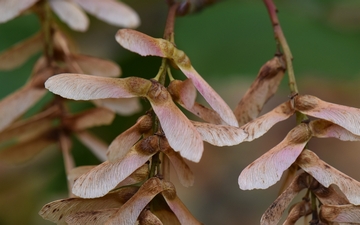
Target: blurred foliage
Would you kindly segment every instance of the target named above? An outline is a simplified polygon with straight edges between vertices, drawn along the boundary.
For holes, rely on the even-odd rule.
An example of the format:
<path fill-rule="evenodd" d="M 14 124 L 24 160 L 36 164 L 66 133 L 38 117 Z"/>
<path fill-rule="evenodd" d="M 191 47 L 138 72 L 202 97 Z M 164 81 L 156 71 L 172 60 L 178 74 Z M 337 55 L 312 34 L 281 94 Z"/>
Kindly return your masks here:
<path fill-rule="evenodd" d="M 271 26 L 266 9 L 261 1 L 239 0 L 223 0 L 196 14 L 178 18 L 175 30 L 175 40 L 178 47 L 186 52 L 196 69 L 221 94 L 225 94 L 230 106 L 234 107 L 249 83 L 255 76 L 261 66 L 274 55 L 276 47 Z M 359 80 L 360 70 L 360 2 L 355 0 L 339 1 L 282 0 L 276 2 L 279 12 L 280 22 L 293 54 L 295 73 L 300 91 L 304 90 L 331 93 L 337 88 L 345 92 L 349 90 L 340 86 Z M 206 149 L 202 161 L 198 164 L 190 164 L 197 178 L 194 187 L 187 189 L 179 188 L 180 197 L 197 218 L 205 224 L 240 224 L 257 224 L 263 212 L 276 197 L 278 185 L 264 191 L 244 192 L 237 187 L 237 178 L 244 167 L 284 137 L 282 130 L 288 130 L 291 125 L 275 129 L 280 135 L 266 136 L 261 140 L 226 149 Z M 50 149 L 29 163 L 17 168 L 9 168 L 0 165 L 0 224 L 52 224 L 36 216 L 39 209 L 47 202 L 66 196 L 66 184 L 61 155 L 58 150 Z M 118 29 L 105 24 L 91 17 L 91 27 L 87 33 L 77 33 L 67 30 L 68 34 L 74 38 L 80 52 L 115 60 L 120 64 L 123 70 L 123 76 L 138 76 L 150 78 L 156 75 L 160 62 L 160 58 L 150 57 L 142 57 L 122 49 L 116 42 L 114 36 Z M 167 12 L 164 1 L 156 0 L 129 0 L 128 2 L 139 14 L 142 20 L 139 30 L 156 37 L 161 37 Z M 5 24 L 0 24 L 0 51 L 39 31 L 39 24 L 35 15 L 24 15 Z M 20 68 L 12 71 L 0 71 L 0 99 L 23 85 L 29 76 L 37 55 Z M 132 125 L 140 113 L 129 118 L 117 117 L 111 128 L 103 127 L 92 130 L 109 143 L 120 133 Z M 94 164 L 100 162 L 75 140 L 73 150 L 77 165 Z M 283 90 L 279 95 L 282 101 L 287 98 L 286 79 L 282 84 Z M 323 80 L 338 82 L 326 90 Z M 80 111 L 83 107 L 90 107 L 90 103 L 81 103 Z M 34 107 L 33 112 L 39 109 L 44 102 Z M 144 110 L 150 106 L 143 100 Z M 175 75 L 184 78 L 179 73 Z"/>

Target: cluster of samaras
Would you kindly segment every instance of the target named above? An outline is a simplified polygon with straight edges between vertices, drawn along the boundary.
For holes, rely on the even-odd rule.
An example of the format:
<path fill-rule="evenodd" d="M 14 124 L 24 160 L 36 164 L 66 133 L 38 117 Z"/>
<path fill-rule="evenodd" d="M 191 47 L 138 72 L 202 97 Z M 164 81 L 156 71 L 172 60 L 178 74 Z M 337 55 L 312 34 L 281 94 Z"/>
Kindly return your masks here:
<path fill-rule="evenodd" d="M 149 80 L 138 77 L 116 78 L 120 73 L 120 69 L 114 62 L 74 53 L 69 46 L 69 42 L 56 26 L 52 26 L 50 40 L 53 51 L 50 57 L 46 54 L 38 60 L 33 70 L 31 78 L 24 87 L 0 101 L 0 141 L 17 140 L 0 150 L 0 161 L 18 163 L 28 160 L 47 146 L 59 143 L 63 154 L 69 182 L 73 197 L 52 202 L 44 206 L 40 212 L 41 217 L 59 224 L 201 224 L 191 214 L 177 196 L 174 185 L 160 174 L 161 160 L 165 157 L 171 162 L 182 185 L 187 187 L 193 184 L 194 176 L 184 159 L 199 163 L 204 149 L 203 140 L 215 146 L 232 146 L 261 137 L 275 124 L 288 118 L 297 112 L 316 118 L 302 122 L 289 132 L 284 140 L 248 166 L 241 173 L 238 180 L 240 188 L 244 190 L 259 188 L 265 189 L 279 181 L 284 171 L 292 167 L 298 170 L 291 177 L 290 184 L 262 216 L 261 224 L 277 224 L 286 208 L 301 190 L 306 189 L 318 199 L 321 208 L 315 212 L 308 197 L 291 208 L 284 224 L 294 224 L 299 218 L 316 213 L 319 219 L 312 224 L 360 224 L 360 183 L 325 163 L 311 150 L 305 148 L 311 137 L 326 138 L 337 138 L 344 141 L 360 141 L 360 109 L 329 103 L 309 95 L 293 95 L 290 99 L 264 115 L 258 117 L 263 105 L 276 91 L 286 69 L 282 56 L 277 55 L 262 67 L 255 81 L 233 111 L 197 72 L 184 52 L 178 49 L 171 40 L 153 38 L 135 30 L 121 29 L 116 35 L 117 42 L 125 48 L 144 56 L 158 56 L 164 59 L 159 73 L 166 73 L 170 79 L 169 86 L 159 81 L 159 76 Z M 73 28 L 84 31 L 88 25 L 78 4 L 87 11 L 107 21 L 119 21 L 113 15 L 104 13 L 111 9 L 115 12 L 126 16 L 121 26 L 134 26 L 138 24 L 137 15 L 126 6 L 112 0 L 101 1 L 89 0 L 58 1 L 49 0 L 49 4 L 57 15 Z M 115 138 L 109 146 L 87 131 L 89 127 L 110 124 L 115 116 L 114 112 L 121 114 L 131 114 L 139 111 L 138 97 L 146 98 L 152 107 L 133 126 Z M 0 69 L 11 69 L 19 65 L 41 48 L 45 39 L 43 34 L 39 34 L 12 48 L 0 55 Z M 75 167 L 70 155 L 72 133 L 103 161 L 100 165 Z M 63 98 L 57 97 L 38 114 L 26 120 L 14 121 L 46 94 L 46 88 Z M 92 100 L 98 107 L 75 115 L 66 110 L 64 98 L 77 100 Z M 0 9 L 15 7 L 8 18 L 0 18 L 5 21 L 38 2 L 34 0 L 15 5 L 6 2 Z M 170 70 L 171 66 L 181 70 L 188 79 L 183 81 L 173 79 Z M 206 122 L 191 121 L 182 112 L 175 103 L 197 116 Z M 195 101 L 197 90 L 211 107 L 205 107 Z M 38 12 L 46 4 L 41 1 L 34 6 Z M 67 11 L 81 19 L 76 19 L 62 16 Z M 339 189 L 333 189 L 332 183 Z"/>

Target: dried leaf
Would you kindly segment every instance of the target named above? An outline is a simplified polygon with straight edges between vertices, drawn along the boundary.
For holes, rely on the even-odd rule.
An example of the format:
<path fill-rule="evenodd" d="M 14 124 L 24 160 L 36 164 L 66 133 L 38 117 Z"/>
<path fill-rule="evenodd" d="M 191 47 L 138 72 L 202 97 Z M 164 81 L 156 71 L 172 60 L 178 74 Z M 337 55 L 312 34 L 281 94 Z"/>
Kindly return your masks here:
<path fill-rule="evenodd" d="M 241 173 L 238 180 L 240 188 L 243 190 L 260 189 L 265 189 L 274 184 L 280 179 L 283 172 L 290 167 L 292 163 L 294 163 L 297 157 L 299 156 L 306 144 L 310 139 L 312 135 L 310 130 L 307 124 L 300 124 L 290 131 L 283 141 L 266 153 L 246 167 Z"/>
<path fill-rule="evenodd" d="M 159 178 L 153 177 L 146 181 L 134 195 L 122 206 L 105 224 L 108 225 L 124 225 L 135 224 L 141 212 L 145 207 L 156 195 L 165 190 L 166 186 L 164 186 L 162 181 Z"/>
<path fill-rule="evenodd" d="M 131 127 L 124 132 L 119 135 L 113 140 L 108 149 L 107 154 L 108 159 L 111 163 L 119 159 L 121 159 L 140 138 L 142 134 L 148 131 L 152 128 L 152 120 L 150 116 L 149 115 L 145 115 L 141 117 L 140 117 L 136 123 L 136 124 Z"/>
<path fill-rule="evenodd" d="M 347 205 L 322 205 L 320 210 L 320 214 L 322 218 L 330 222 L 349 223 L 353 223 L 358 224 L 360 221 L 360 206 L 356 206 L 349 204 Z"/>
<path fill-rule="evenodd" d="M 166 154 L 174 168 L 181 184 L 186 187 L 192 186 L 194 182 L 194 175 L 189 167 L 179 153 L 174 151 L 170 146 L 165 148 L 161 148 L 161 151 Z"/>
<path fill-rule="evenodd" d="M 103 197 L 99 198 L 92 199 L 72 198 L 63 199 L 51 202 L 47 204 L 40 210 L 39 214 L 45 219 L 58 224 L 65 224 L 65 218 L 71 215 L 73 215 L 79 212 L 87 212 L 96 210 L 113 208 L 117 207 L 121 207 L 129 198 L 131 196 L 136 193 L 137 189 L 136 187 L 126 187 L 111 193 Z"/>
<path fill-rule="evenodd" d="M 26 84 L 26 85 L 6 97 L 0 101 L 0 131 L 4 130 L 7 127 L 16 119 L 29 109 L 33 105 L 42 97 L 46 94 L 46 90 L 33 87 L 31 84 Z"/>
<path fill-rule="evenodd" d="M 104 99 L 102 98 L 129 98 L 133 97 L 142 96 L 146 94 L 151 83 L 150 81 L 140 78 L 135 77 L 123 78 L 124 79 L 116 78 L 111 78 L 77 74 L 60 74 L 49 78 L 46 82 L 44 86 L 52 92 L 66 98 L 77 100 Z"/>
<path fill-rule="evenodd" d="M 103 99 L 93 100 L 93 103 L 98 106 L 101 107 L 107 108 L 111 110 L 120 115 L 122 115 L 126 116 L 134 114 L 140 112 L 142 108 L 138 98 L 115 99 L 109 99 L 111 98 L 107 99 Z"/>
<path fill-rule="evenodd" d="M 38 33 L 33 36 L 16 44 L 3 52 L 0 53 L 0 70 L 11 70 L 16 68 L 20 66 L 26 62 L 29 58 L 38 52 L 40 52 L 43 46 L 43 38 L 41 34 L 42 33 Z M 0 12 L 2 7 L 0 5 Z M 1 16 L 1 11 L 0 14 Z"/>
<path fill-rule="evenodd" d="M 237 127 L 222 125 L 218 125 L 193 121 L 192 122 L 196 129 L 200 134 L 203 140 L 213 145 L 218 146 L 231 146 L 236 145 L 244 141 L 244 140 L 247 136 L 247 133 L 242 129 Z"/>
<path fill-rule="evenodd" d="M 46 135 L 37 137 L 38 138 L 28 140 L 1 150 L 0 151 L 0 161 L 4 162 L 8 164 L 20 164 L 25 162 L 31 159 L 47 147 L 57 142 L 57 140 L 51 136 L 51 133 L 50 135 Z"/>
<path fill-rule="evenodd" d="M 151 55 L 156 56 L 168 58 L 174 61 L 174 62 L 187 77 L 192 80 L 193 83 L 196 88 L 209 104 L 221 117 L 226 123 L 232 126 L 238 126 L 237 121 L 232 111 L 229 107 L 224 101 L 213 89 L 197 72 L 192 66 L 189 59 L 183 51 L 179 50 L 170 42 L 163 39 L 156 39 L 149 36 L 133 30 L 127 29 L 120 29 L 116 35 L 116 39 L 120 45 L 129 50 L 137 53 L 143 56 Z"/>
<path fill-rule="evenodd" d="M 157 144 L 157 136 L 151 136 L 137 143 L 124 157 L 112 163 L 107 160 L 79 178 L 75 183 L 72 190 L 75 195 L 84 198 L 92 198 L 104 196 L 106 194 L 137 169 L 146 163 L 149 159 L 153 155 L 158 151 Z"/>
<path fill-rule="evenodd" d="M 166 181 L 166 185 L 169 186 L 166 190 L 162 192 L 162 194 L 170 208 L 174 213 L 177 217 L 181 224 L 194 225 L 200 225 L 203 224 L 194 218 L 194 217 L 186 207 L 181 201 L 176 194 L 176 191 L 174 187 L 171 183 L 167 182 Z"/>
<path fill-rule="evenodd" d="M 99 19 L 104 21 L 112 25 L 123 27 L 135 28 L 140 25 L 140 21 L 139 17 L 135 11 L 125 4 L 119 1 L 107 0 L 97 1 L 99 0 L 73 0 L 78 4 L 85 10 Z"/>
<path fill-rule="evenodd" d="M 83 144 L 90 149 L 93 154 L 100 160 L 103 162 L 107 160 L 106 151 L 107 153 L 108 145 L 98 138 L 89 132 L 85 131 L 79 131 L 81 132 L 76 132 L 74 133 L 76 136 L 80 141 Z"/>
<path fill-rule="evenodd" d="M 304 150 L 297 160 L 297 164 L 305 171 L 310 174 L 320 183 L 326 187 L 329 187 L 332 183 L 338 186 L 348 199 L 351 204 L 360 205 L 360 195 L 359 197 L 360 189 L 360 182 L 359 182 L 337 170 L 326 163 L 320 159 L 316 154 L 309 150 Z"/>
<path fill-rule="evenodd" d="M 339 139 L 343 141 L 360 141 L 360 136 L 354 134 L 342 127 L 331 122 L 326 120 L 319 119 L 317 120 L 311 121 L 309 125 L 312 130 L 313 134 L 313 136 L 320 138 L 335 138 Z"/>
<path fill-rule="evenodd" d="M 360 135 L 360 109 L 331 103 L 323 101 L 316 97 L 309 95 L 299 95 L 294 97 L 295 109 L 307 115 L 319 118 L 330 121 L 334 123 L 343 127 L 351 132 L 356 135 Z"/>
<path fill-rule="evenodd" d="M 245 141 L 251 141 L 261 136 L 266 133 L 269 129 L 277 123 L 287 119 L 288 118 L 294 113 L 294 109 L 291 107 L 291 103 L 289 101 L 284 103 L 283 103 L 271 111 L 267 113 L 248 123 L 241 127 L 248 135 L 244 140 Z"/>
<path fill-rule="evenodd" d="M 100 76 L 109 77 L 119 77 L 121 74 L 121 70 L 119 66 L 114 62 L 109 60 L 102 59 L 90 56 L 78 54 L 75 54 L 71 55 L 71 60 L 74 60 L 80 67 L 85 74 Z"/>
<path fill-rule="evenodd" d="M 241 126 L 257 118 L 263 107 L 263 106 L 276 92 L 281 81 L 284 75 L 285 68 L 285 64 L 281 56 L 275 56 L 274 58 L 266 62 L 261 68 L 255 80 L 247 91 L 244 96 L 240 101 L 234 111 L 236 117 L 240 126 Z"/>
<path fill-rule="evenodd" d="M 285 210 L 299 192 L 305 188 L 304 181 L 308 176 L 307 174 L 303 173 L 296 177 L 286 189 L 269 207 L 262 216 L 260 221 L 260 225 L 277 225 L 281 218 Z"/>
<path fill-rule="evenodd" d="M 115 114 L 111 111 L 107 109 L 103 108 L 93 108 L 69 117 L 63 119 L 63 122 L 66 127 L 71 130 L 76 131 L 82 130 L 97 126 L 107 125 L 111 124 L 115 117 Z"/>
<path fill-rule="evenodd" d="M 30 7 L 38 1 L 39 0 L 4 0 L 0 1 L 0 23 L 4 23 L 14 18 L 19 15 L 24 11 Z"/>
<path fill-rule="evenodd" d="M 87 30 L 89 25 L 89 20 L 85 13 L 82 11 L 80 7 L 71 1 L 67 0 L 50 0 L 49 2 L 52 9 L 59 17 L 63 22 L 67 24 L 70 28 L 74 30 L 83 32 Z"/>
<path fill-rule="evenodd" d="M 149 99 L 154 111 L 158 117 L 162 128 L 171 147 L 176 151 L 180 152 L 181 156 L 191 161 L 195 162 L 199 162 L 201 158 L 203 151 L 203 143 L 202 139 L 200 135 L 192 124 L 173 102 L 170 95 L 166 89 L 160 83 L 154 82 L 147 94 L 147 98 Z"/>

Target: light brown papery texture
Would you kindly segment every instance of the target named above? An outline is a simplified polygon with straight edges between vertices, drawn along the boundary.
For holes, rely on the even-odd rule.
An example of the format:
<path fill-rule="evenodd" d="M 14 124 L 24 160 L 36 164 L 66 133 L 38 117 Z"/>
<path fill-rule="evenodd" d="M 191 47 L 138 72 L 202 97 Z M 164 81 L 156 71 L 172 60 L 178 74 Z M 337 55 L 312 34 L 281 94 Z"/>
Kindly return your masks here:
<path fill-rule="evenodd" d="M 313 136 L 320 138 L 335 138 L 339 139 L 343 141 L 360 141 L 360 136 L 354 134 L 342 127 L 338 125 L 326 120 L 319 119 L 317 120 L 311 121 L 309 125 L 312 130 L 313 134 Z"/>
<path fill-rule="evenodd" d="M 43 46 L 43 36 L 39 33 L 33 36 L 18 43 L 3 52 L 0 53 L 0 70 L 11 70 L 16 68 L 20 66 L 24 63 L 32 56 L 36 53 L 41 51 L 41 50 Z"/>
<path fill-rule="evenodd" d="M 80 67 L 85 74 L 107 77 L 119 77 L 121 74 L 121 70 L 119 66 L 114 62 L 109 60 L 102 59 L 90 56 L 77 54 L 73 54 L 72 56 L 71 54 L 71 60 L 74 60 Z"/>
<path fill-rule="evenodd" d="M 65 218 L 66 224 L 67 225 L 92 224 L 90 225 L 104 225 L 118 210 L 118 208 L 110 208 L 108 209 L 103 209 L 90 211 L 80 212 L 70 215 Z"/>
<path fill-rule="evenodd" d="M 307 176 L 305 173 L 301 173 L 303 174 L 297 176 L 286 189 L 269 207 L 262 216 L 260 222 L 261 225 L 277 225 L 281 218 L 285 210 L 294 198 L 299 192 L 305 188 L 305 184 L 304 186 L 303 181 Z"/>
<path fill-rule="evenodd" d="M 84 10 L 93 15 L 99 19 L 104 21 L 112 25 L 122 27 L 137 28 L 140 24 L 140 19 L 136 12 L 131 8 L 125 4 L 121 2 L 112 0 L 104 0 L 100 1 L 96 0 L 72 0 L 81 6 Z"/>
<path fill-rule="evenodd" d="M 149 210 L 146 209 L 140 214 L 139 219 L 139 225 L 163 225 L 163 224 L 160 219 Z"/>
<path fill-rule="evenodd" d="M 49 3 L 52 9 L 61 20 L 65 23 L 72 29 L 74 30 L 83 32 L 87 30 L 89 25 L 89 20 L 88 18 L 81 8 L 76 4 L 70 0 L 50 0 Z"/>
<path fill-rule="evenodd" d="M 0 161 L 9 164 L 18 164 L 23 163 L 31 159 L 41 152 L 41 151 L 50 146 L 56 143 L 57 141 L 54 137 L 50 137 L 45 134 L 45 135 L 37 137 L 33 139 L 28 140 L 1 150 L 0 151 Z"/>
<path fill-rule="evenodd" d="M 150 201 L 158 194 L 164 190 L 163 182 L 157 178 L 153 177 L 146 181 L 140 188 L 137 193 L 130 198 L 104 225 L 124 225 L 135 224 L 136 221 L 141 212 Z"/>
<path fill-rule="evenodd" d="M 39 0 L 13 0 L 7 1 L 2 0 L 4 1 L 0 1 L 0 23 L 3 23 L 8 21 L 14 18 L 19 15 L 28 8 L 30 7 L 38 1 Z"/>
<path fill-rule="evenodd" d="M 120 115 L 127 116 L 140 112 L 142 108 L 142 106 L 140 103 L 138 98 L 131 98 L 119 99 L 114 98 L 110 98 L 106 99 L 99 99 L 91 101 L 97 106 L 107 108 L 111 110 Z"/>
<path fill-rule="evenodd" d="M 282 57 L 276 56 L 274 58 L 266 62 L 261 68 L 255 80 L 250 87 L 238 104 L 234 111 L 236 117 L 240 127 L 256 118 L 257 118 L 262 109 L 264 105 L 274 94 L 277 90 L 280 83 L 284 75 L 285 68 L 285 64 Z"/>
<path fill-rule="evenodd" d="M 144 132 L 150 129 L 152 124 L 151 117 L 147 115 L 143 115 L 145 116 L 140 117 L 136 123 L 131 127 L 116 137 L 111 143 L 108 149 L 107 154 L 108 159 L 111 163 L 123 157 L 130 149 L 141 137 L 143 133 Z M 144 130 L 143 122 L 147 124 Z"/>
<path fill-rule="evenodd" d="M 47 204 L 43 207 L 39 213 L 44 219 L 49 220 L 55 223 L 60 224 L 65 224 L 65 218 L 71 215 L 73 215 L 79 212 L 89 212 L 96 210 L 113 208 L 117 207 L 121 207 L 132 195 L 136 193 L 137 189 L 136 187 L 127 187 L 112 193 L 100 198 L 91 199 L 71 198 L 58 200 Z"/>
<path fill-rule="evenodd" d="M 16 119 L 28 110 L 32 106 L 41 98 L 46 94 L 46 90 L 42 88 L 35 88 L 30 84 L 26 84 L 26 85 L 6 97 L 0 101 L 0 131 L 4 130 L 8 126 Z"/>
<path fill-rule="evenodd" d="M 137 169 L 146 163 L 157 151 L 150 146 L 148 147 L 153 150 L 145 152 L 142 148 L 141 150 L 143 141 L 142 141 L 137 144 L 122 158 L 114 162 L 106 161 L 88 172 L 79 178 L 75 183 L 72 190 L 75 195 L 84 198 L 92 198 L 104 196 Z"/>
<path fill-rule="evenodd" d="M 54 93 L 66 98 L 77 100 L 90 100 L 94 99 L 117 98 L 128 98 L 144 96 L 147 92 L 151 84 L 150 81 L 140 78 L 135 77 L 123 78 L 111 78 L 77 74 L 59 74 L 48 79 L 45 83 L 45 87 Z"/>
<path fill-rule="evenodd" d="M 203 151 L 203 142 L 201 137 L 193 125 L 183 113 L 179 109 L 173 102 L 169 93 L 164 87 L 157 83 L 153 83 L 152 87 L 151 87 L 147 96 L 154 110 L 160 121 L 161 126 L 170 145 L 174 150 L 180 152 L 181 156 L 191 161 L 195 162 L 199 162 L 201 158 Z"/>
<path fill-rule="evenodd" d="M 304 150 L 297 160 L 297 164 L 305 171 L 310 174 L 320 183 L 326 187 L 329 187 L 332 183 L 338 186 L 348 199 L 351 204 L 360 205 L 360 195 L 359 197 L 360 189 L 360 182 L 357 181 L 337 170 L 321 160 L 316 154 L 309 150 Z"/>
<path fill-rule="evenodd" d="M 304 200 L 298 203 L 297 203 L 292 207 L 286 220 L 283 224 L 284 225 L 295 225 L 296 222 L 302 217 L 304 217 L 310 214 L 311 214 L 312 210 L 311 209 L 311 205 L 309 201 L 306 201 Z"/>
<path fill-rule="evenodd" d="M 166 40 L 153 38 L 137 31 L 127 29 L 123 29 L 118 31 L 116 35 L 116 39 L 120 45 L 129 50 L 137 53 L 144 56 L 152 55 L 171 59 L 189 79 L 191 79 L 195 87 L 210 105 L 221 117 L 227 124 L 234 126 L 238 126 L 237 121 L 232 111 L 229 107 L 224 101 L 213 89 L 197 72 L 192 66 L 189 59 L 184 52 L 175 48 L 174 44 Z"/>
<path fill-rule="evenodd" d="M 320 209 L 320 214 L 322 218 L 326 220 L 331 222 L 348 223 L 356 223 L 356 224 L 360 223 L 360 207 L 349 204 L 350 205 L 322 205 Z"/>
<path fill-rule="evenodd" d="M 244 141 L 251 141 L 257 138 L 262 136 L 264 134 L 272 127 L 277 123 L 287 119 L 288 118 L 293 115 L 295 111 L 292 107 L 290 101 L 286 101 L 288 102 L 283 103 L 275 108 L 269 112 L 242 126 L 240 127 L 248 134 Z"/>
<path fill-rule="evenodd" d="M 265 189 L 279 181 L 284 171 L 290 167 L 295 161 L 302 151 L 306 144 L 311 138 L 311 132 L 307 124 L 300 124 L 290 131 L 283 141 L 246 167 L 241 173 L 238 180 L 240 188 L 244 190 L 258 189 Z"/>
<path fill-rule="evenodd" d="M 111 111 L 107 109 L 103 108 L 93 108 L 77 114 L 72 116 L 70 116 L 64 119 L 65 126 L 66 126 L 70 129 L 75 131 L 87 129 L 93 127 L 111 124 L 115 117 L 115 114 Z"/>
<path fill-rule="evenodd" d="M 94 135 L 89 132 L 85 131 L 74 132 L 75 135 L 80 141 L 83 144 L 88 148 L 89 148 L 94 155 L 100 160 L 103 162 L 107 160 L 106 152 L 108 148 L 108 144 L 103 141 Z"/>
<path fill-rule="evenodd" d="M 16 139 L 16 141 L 23 141 L 31 139 L 41 135 L 48 131 L 52 129 L 53 125 L 53 119 L 57 116 L 59 107 L 52 107 L 33 116 L 25 120 L 22 120 L 15 122 L 0 133 L 0 143 L 7 140 Z M 33 127 L 36 126 L 36 129 Z"/>
<path fill-rule="evenodd" d="M 169 198 L 168 196 L 163 194 L 164 197 L 171 210 L 172 210 L 177 217 L 181 224 L 194 225 L 201 225 L 202 223 L 197 220 L 190 212 L 177 196 L 172 197 L 174 198 Z"/>
<path fill-rule="evenodd" d="M 319 118 L 330 121 L 338 125 L 343 127 L 351 132 L 356 135 L 360 135 L 360 109 L 355 108 L 326 102 L 316 97 L 309 95 L 300 95 L 295 97 L 294 96 L 295 104 L 295 109 L 307 115 Z"/>
<path fill-rule="evenodd" d="M 192 122 L 193 124 L 197 130 L 200 134 L 203 140 L 213 145 L 218 146 L 230 146 L 238 144 L 244 141 L 244 140 L 247 136 L 247 133 L 242 129 L 237 127 L 222 125 L 217 125 L 208 123 L 204 123 L 193 121 Z"/>
<path fill-rule="evenodd" d="M 176 172 L 180 182 L 183 186 L 188 187 L 192 186 L 195 178 L 193 173 L 190 168 L 186 163 L 185 161 L 178 152 L 176 152 L 172 149 L 170 148 L 163 151 L 170 160 L 170 161 L 174 168 Z"/>

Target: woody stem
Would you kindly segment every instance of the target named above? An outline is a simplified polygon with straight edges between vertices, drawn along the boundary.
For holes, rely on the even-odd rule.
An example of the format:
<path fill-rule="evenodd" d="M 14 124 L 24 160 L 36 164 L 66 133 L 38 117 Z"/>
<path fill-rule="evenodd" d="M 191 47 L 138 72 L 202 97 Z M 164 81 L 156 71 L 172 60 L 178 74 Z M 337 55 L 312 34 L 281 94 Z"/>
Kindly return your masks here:
<path fill-rule="evenodd" d="M 278 49 L 280 44 L 283 51 L 285 59 L 287 66 L 288 75 L 289 79 L 289 86 L 292 94 L 298 93 L 298 90 L 295 78 L 292 62 L 293 57 L 283 32 L 280 25 L 277 15 L 277 9 L 275 5 L 272 0 L 264 0 L 264 2 L 268 11 L 273 28 L 276 41 L 277 41 Z"/>

